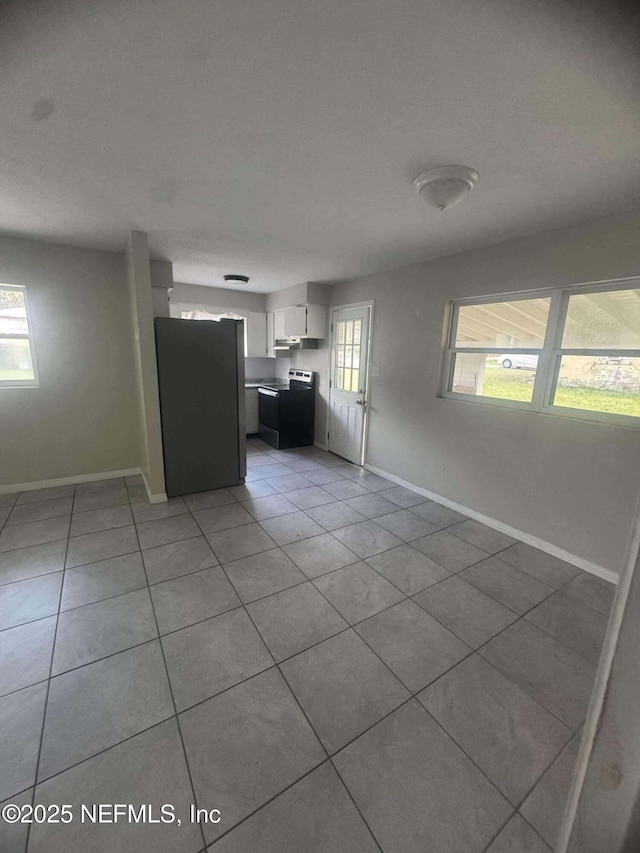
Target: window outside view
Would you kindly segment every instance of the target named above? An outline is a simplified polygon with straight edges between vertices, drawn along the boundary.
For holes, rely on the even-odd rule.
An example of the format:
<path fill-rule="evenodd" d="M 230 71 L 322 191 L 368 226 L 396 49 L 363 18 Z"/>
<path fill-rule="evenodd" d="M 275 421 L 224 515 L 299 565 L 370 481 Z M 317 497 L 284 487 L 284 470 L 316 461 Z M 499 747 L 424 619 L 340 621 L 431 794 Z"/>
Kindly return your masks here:
<path fill-rule="evenodd" d="M 0 384 L 7 386 L 14 384 L 19 385 L 35 382 L 35 372 L 30 348 L 29 331 L 24 290 L 14 287 L 0 286 Z"/>
<path fill-rule="evenodd" d="M 640 288 L 608 292 L 575 294 L 569 298 L 562 339 L 562 349 L 598 349 L 603 351 L 596 355 L 565 354 L 561 358 L 557 385 L 553 403 L 559 406 L 640 417 L 640 357 L 635 357 L 628 352 L 640 349 Z"/>
<path fill-rule="evenodd" d="M 550 403 L 557 407 L 618 415 L 640 417 L 640 289 L 571 294 L 568 298 L 565 316 L 559 318 L 561 329 L 561 348 L 553 350 L 549 369 L 555 373 Z M 459 306 L 454 334 L 451 392 L 494 399 L 531 403 L 551 308 L 551 297 Z"/>
<path fill-rule="evenodd" d="M 336 361 L 335 388 L 339 390 L 359 392 L 360 367 L 361 319 L 338 321 L 337 326 Z"/>
<path fill-rule="evenodd" d="M 484 353 L 456 353 L 452 391 L 499 399 L 531 402 L 538 359 L 538 355 L 521 353 L 517 349 L 543 349 L 551 298 L 541 298 L 459 306 L 455 342 L 456 347 L 492 350 Z M 496 354 L 495 349 L 505 350 Z"/>

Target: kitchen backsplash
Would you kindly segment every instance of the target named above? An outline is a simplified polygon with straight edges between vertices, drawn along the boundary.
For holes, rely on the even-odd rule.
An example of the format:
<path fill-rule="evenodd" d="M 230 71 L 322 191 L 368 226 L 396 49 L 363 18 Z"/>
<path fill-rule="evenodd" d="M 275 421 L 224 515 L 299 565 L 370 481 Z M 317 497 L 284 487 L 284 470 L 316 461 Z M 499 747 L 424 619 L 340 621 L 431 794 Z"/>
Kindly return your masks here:
<path fill-rule="evenodd" d="M 291 359 L 287 358 L 245 358 L 245 381 L 259 380 L 279 378 L 286 379 L 291 365 Z"/>

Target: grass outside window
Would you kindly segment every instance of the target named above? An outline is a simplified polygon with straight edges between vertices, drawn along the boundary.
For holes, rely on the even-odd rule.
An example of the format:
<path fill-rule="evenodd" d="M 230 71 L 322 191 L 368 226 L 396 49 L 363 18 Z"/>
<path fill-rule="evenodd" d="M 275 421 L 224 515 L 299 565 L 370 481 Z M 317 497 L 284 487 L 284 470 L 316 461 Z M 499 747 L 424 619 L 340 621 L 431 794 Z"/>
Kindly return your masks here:
<path fill-rule="evenodd" d="M 443 396 L 562 415 L 577 416 L 630 426 L 640 426 L 640 288 L 637 282 L 595 285 L 505 296 L 454 303 L 446 357 L 443 390 Z"/>

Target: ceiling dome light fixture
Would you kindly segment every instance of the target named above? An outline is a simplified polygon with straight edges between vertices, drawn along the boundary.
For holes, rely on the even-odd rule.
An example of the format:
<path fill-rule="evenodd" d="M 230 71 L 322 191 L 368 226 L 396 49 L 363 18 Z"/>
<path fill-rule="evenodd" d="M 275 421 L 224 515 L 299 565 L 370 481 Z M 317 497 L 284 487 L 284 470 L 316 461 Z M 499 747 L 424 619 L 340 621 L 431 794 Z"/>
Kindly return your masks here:
<path fill-rule="evenodd" d="M 446 211 L 460 203 L 477 183 L 479 176 L 475 170 L 465 166 L 444 166 L 427 170 L 417 177 L 413 183 L 417 193 L 423 197 L 427 203 L 442 211 Z"/>
<path fill-rule="evenodd" d="M 231 284 L 247 284 L 249 281 L 249 277 L 244 275 L 232 274 L 228 274 L 223 276 L 226 283 Z"/>

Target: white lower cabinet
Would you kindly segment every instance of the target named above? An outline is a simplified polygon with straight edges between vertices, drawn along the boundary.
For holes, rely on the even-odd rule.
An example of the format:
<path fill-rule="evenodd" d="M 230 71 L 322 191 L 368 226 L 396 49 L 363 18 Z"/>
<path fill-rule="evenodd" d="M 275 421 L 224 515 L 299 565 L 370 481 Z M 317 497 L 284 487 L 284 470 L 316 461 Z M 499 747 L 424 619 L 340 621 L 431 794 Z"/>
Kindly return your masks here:
<path fill-rule="evenodd" d="M 258 403 L 258 392 L 256 388 L 249 389 L 245 389 L 246 405 L 246 434 L 252 434 L 257 433 L 259 428 Z"/>

